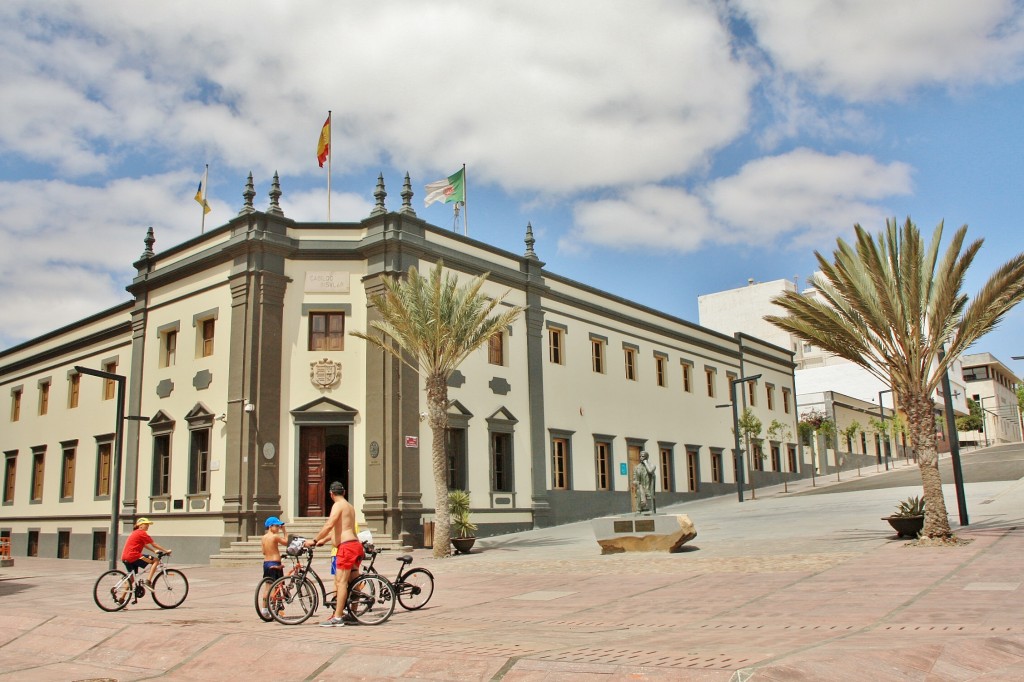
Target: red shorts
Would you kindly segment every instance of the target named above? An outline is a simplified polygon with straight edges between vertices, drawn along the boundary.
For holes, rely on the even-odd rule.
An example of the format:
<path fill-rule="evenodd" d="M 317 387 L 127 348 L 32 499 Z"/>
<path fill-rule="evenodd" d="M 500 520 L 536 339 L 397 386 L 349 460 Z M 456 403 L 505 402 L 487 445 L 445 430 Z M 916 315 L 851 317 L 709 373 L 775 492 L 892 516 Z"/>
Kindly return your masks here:
<path fill-rule="evenodd" d="M 365 555 L 362 544 L 358 539 L 344 542 L 337 546 L 337 551 L 336 555 L 332 557 L 332 563 L 331 571 L 334 575 L 338 569 L 345 570 L 351 570 L 358 569 L 361 562 Z"/>

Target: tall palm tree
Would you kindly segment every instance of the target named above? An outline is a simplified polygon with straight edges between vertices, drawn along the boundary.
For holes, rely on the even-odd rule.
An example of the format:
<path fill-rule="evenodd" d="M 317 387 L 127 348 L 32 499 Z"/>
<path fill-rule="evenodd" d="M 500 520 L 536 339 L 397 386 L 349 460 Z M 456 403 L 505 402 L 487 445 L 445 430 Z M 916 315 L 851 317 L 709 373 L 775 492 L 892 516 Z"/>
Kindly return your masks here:
<path fill-rule="evenodd" d="M 381 334 L 352 333 L 395 357 L 419 373 L 425 383 L 429 424 L 432 432 L 432 464 L 436 499 L 433 555 L 437 558 L 450 556 L 450 522 L 448 508 L 446 437 L 448 425 L 448 380 L 456 368 L 474 351 L 513 322 L 524 308 L 511 305 L 497 314 L 491 315 L 503 302 L 504 296 L 492 299 L 480 292 L 489 274 L 488 272 L 459 287 L 457 277 L 450 273 L 442 279 L 443 262 L 439 260 L 425 279 L 414 267 L 410 267 L 407 279 L 384 279 L 385 292 L 370 296 L 370 303 L 377 308 L 380 318 L 368 324 Z"/>
<path fill-rule="evenodd" d="M 788 292 L 772 300 L 788 312 L 787 316 L 766 316 L 766 321 L 863 367 L 891 387 L 907 420 L 912 447 L 918 452 L 926 509 L 923 536 L 939 538 L 951 536 L 937 462 L 933 394 L 951 363 L 973 343 L 996 326 L 1011 308 L 1024 299 L 1024 254 L 1019 254 L 999 268 L 971 301 L 961 291 L 967 271 L 984 240 L 978 240 L 964 247 L 967 225 L 956 230 L 940 259 L 943 224 L 938 224 L 928 245 L 909 216 L 901 228 L 895 220 L 887 221 L 886 230 L 874 237 L 857 224 L 855 246 L 839 238 L 832 263 L 816 251 L 821 274 L 810 281 L 821 299 Z"/>

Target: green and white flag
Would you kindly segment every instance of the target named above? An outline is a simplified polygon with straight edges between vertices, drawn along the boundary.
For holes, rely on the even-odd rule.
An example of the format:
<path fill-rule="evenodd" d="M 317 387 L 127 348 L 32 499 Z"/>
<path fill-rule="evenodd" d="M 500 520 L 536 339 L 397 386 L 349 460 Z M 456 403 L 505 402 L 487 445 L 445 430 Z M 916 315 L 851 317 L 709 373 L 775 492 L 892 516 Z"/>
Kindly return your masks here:
<path fill-rule="evenodd" d="M 462 169 L 442 180 L 430 183 L 425 186 L 426 191 L 425 206 L 428 206 L 435 202 L 439 201 L 445 203 L 465 201 L 465 166 Z"/>

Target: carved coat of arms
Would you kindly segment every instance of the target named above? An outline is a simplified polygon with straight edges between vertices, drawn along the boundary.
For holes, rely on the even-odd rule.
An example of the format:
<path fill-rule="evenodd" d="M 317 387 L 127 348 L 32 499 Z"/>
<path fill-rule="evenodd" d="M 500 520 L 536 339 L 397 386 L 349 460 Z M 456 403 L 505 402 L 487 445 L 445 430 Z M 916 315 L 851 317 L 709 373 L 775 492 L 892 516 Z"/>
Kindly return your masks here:
<path fill-rule="evenodd" d="M 341 381 L 341 364 L 325 358 L 322 360 L 310 363 L 311 367 L 311 371 L 310 375 L 311 383 L 321 389 L 328 389 Z"/>

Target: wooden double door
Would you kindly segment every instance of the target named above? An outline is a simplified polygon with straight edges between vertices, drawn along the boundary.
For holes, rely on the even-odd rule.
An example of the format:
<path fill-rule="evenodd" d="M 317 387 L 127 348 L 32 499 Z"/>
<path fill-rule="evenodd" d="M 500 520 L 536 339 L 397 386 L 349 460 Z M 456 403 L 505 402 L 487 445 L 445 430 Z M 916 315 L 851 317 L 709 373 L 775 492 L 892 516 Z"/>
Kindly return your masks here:
<path fill-rule="evenodd" d="M 350 440 L 350 427 L 346 425 L 327 425 L 323 426 L 300 426 L 299 474 L 298 481 L 299 516 L 325 516 L 329 513 L 332 503 L 329 491 L 330 484 L 334 481 L 341 481 L 347 489 L 351 491 L 349 446 Z"/>

